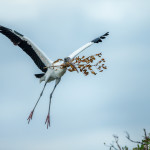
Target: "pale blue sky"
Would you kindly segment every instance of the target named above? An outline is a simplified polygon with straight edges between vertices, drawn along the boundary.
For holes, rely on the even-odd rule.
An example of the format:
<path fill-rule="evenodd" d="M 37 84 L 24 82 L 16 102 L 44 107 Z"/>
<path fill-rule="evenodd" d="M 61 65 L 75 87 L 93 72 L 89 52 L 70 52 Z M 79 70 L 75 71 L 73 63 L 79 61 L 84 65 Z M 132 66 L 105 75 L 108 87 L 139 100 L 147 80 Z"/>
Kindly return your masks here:
<path fill-rule="evenodd" d="M 129 144 L 125 138 L 124 130 L 130 132 L 133 137 L 139 139 L 139 135 L 142 135 L 142 129 L 145 128 L 150 131 L 149 107 L 150 105 L 150 95 L 149 91 L 150 87 L 150 71 L 149 67 L 150 63 L 150 27 L 150 4 L 149 0 L 128 0 L 124 1 L 114 0 L 85 0 L 81 1 L 77 0 L 18 0 L 0 0 L 0 24 L 13 29 L 25 35 L 31 39 L 53 60 L 66 57 L 76 49 L 100 35 L 110 31 L 110 36 L 105 39 L 103 43 L 97 44 L 89 48 L 80 55 L 89 55 L 101 52 L 106 60 L 107 70 L 95 76 L 91 75 L 86 77 L 81 74 L 67 72 L 63 77 L 53 96 L 51 110 L 51 126 L 48 131 L 44 123 L 46 118 L 48 108 L 49 96 L 55 82 L 50 83 L 47 87 L 30 124 L 28 125 L 26 120 L 43 87 L 34 76 L 35 73 L 40 73 L 40 70 L 36 67 L 32 61 L 22 50 L 15 46 L 4 36 L 0 34 L 0 48 L 1 52 L 0 59 L 0 66 L 1 70 L 0 77 L 0 150 L 42 150 L 103 150 L 109 149 L 103 146 L 104 141 L 108 143 L 112 141 L 112 135 L 116 134 L 120 135 L 122 144 Z"/>

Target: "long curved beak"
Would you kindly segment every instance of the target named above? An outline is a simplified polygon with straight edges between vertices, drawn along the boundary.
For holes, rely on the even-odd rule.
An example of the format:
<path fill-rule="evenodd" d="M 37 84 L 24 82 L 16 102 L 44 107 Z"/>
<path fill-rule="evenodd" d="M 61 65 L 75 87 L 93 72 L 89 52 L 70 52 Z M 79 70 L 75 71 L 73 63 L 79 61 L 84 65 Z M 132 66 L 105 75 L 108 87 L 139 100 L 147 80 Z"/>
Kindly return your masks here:
<path fill-rule="evenodd" d="M 74 69 L 79 73 L 79 72 L 76 67 L 71 61 L 70 64 L 72 66 L 73 66 Z"/>

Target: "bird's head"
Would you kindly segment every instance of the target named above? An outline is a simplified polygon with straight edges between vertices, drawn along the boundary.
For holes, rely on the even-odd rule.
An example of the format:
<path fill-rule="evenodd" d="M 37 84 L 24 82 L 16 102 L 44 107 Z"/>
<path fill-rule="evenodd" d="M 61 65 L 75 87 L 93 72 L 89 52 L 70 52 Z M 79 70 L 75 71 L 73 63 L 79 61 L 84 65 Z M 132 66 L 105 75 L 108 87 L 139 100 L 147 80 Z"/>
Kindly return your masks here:
<path fill-rule="evenodd" d="M 69 57 L 65 57 L 64 59 L 64 63 L 70 63 L 71 62 L 71 58 Z"/>
<path fill-rule="evenodd" d="M 77 68 L 76 67 L 72 62 L 71 58 L 69 57 L 65 57 L 64 60 L 64 64 L 67 66 L 71 66 L 72 67 L 78 72 Z"/>

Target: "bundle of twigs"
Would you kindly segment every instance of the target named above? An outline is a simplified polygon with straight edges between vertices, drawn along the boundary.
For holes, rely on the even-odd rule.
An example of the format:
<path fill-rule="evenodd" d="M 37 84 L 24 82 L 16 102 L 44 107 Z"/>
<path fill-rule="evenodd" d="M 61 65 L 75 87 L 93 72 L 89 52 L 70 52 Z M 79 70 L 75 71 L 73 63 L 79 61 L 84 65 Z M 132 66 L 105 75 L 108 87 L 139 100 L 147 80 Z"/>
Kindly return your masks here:
<path fill-rule="evenodd" d="M 104 69 L 108 69 L 107 68 L 104 64 L 105 63 L 105 59 L 100 57 L 102 56 L 102 53 L 97 53 L 99 54 L 92 55 L 88 57 L 85 58 L 85 56 L 83 56 L 80 58 L 79 56 L 73 59 L 72 61 L 75 65 L 78 69 L 79 67 L 80 73 L 81 71 L 84 75 L 88 76 L 86 75 L 89 75 L 89 72 L 95 75 L 97 74 L 94 70 L 95 67 L 98 71 L 99 72 L 103 72 Z M 70 66 L 66 68 L 68 69 L 67 70 L 71 72 L 76 71 L 74 67 Z M 96 58 L 100 58 L 100 60 L 95 63 L 94 62 L 98 59 Z"/>
<path fill-rule="evenodd" d="M 97 69 L 98 72 L 103 72 L 104 69 L 108 69 L 107 68 L 104 64 L 105 63 L 105 59 L 103 58 L 102 57 L 102 53 L 97 53 L 99 54 L 92 55 L 88 57 L 85 58 L 85 56 L 83 56 L 80 58 L 79 56 L 74 58 L 72 61 L 72 62 L 76 67 L 77 68 L 78 68 L 80 72 L 82 72 L 85 76 L 89 75 L 89 73 L 96 75 L 97 73 L 93 70 Z M 77 71 L 71 64 L 70 66 L 68 62 L 68 66 L 67 63 L 65 66 L 64 64 L 60 66 L 63 68 L 66 67 L 68 71 L 73 72 L 73 71 Z M 60 61 L 64 61 L 61 59 L 56 60 L 53 64 L 54 64 Z M 101 59 L 95 63 L 94 63 L 97 59 Z M 58 67 L 54 65 L 55 66 L 50 66 L 53 67 Z"/>

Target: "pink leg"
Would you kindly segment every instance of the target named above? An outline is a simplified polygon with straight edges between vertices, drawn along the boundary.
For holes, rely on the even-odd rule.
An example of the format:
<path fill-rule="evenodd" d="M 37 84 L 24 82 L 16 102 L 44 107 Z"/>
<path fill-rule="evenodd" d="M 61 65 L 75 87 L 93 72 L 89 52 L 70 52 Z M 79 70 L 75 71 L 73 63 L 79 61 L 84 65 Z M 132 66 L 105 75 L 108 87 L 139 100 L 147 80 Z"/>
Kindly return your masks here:
<path fill-rule="evenodd" d="M 54 91 L 56 87 L 59 83 L 61 79 L 61 78 L 57 79 L 56 78 L 56 82 L 53 90 L 50 95 L 50 99 L 49 104 L 48 114 L 46 118 L 45 124 L 47 124 L 47 130 L 49 126 L 50 128 L 50 111 L 51 99 Z"/>
<path fill-rule="evenodd" d="M 29 116 L 27 120 L 28 120 L 28 125 L 30 122 L 31 119 L 32 121 L 33 114 L 36 107 L 42 95 L 47 83 L 45 83 L 44 87 L 35 105 Z"/>

